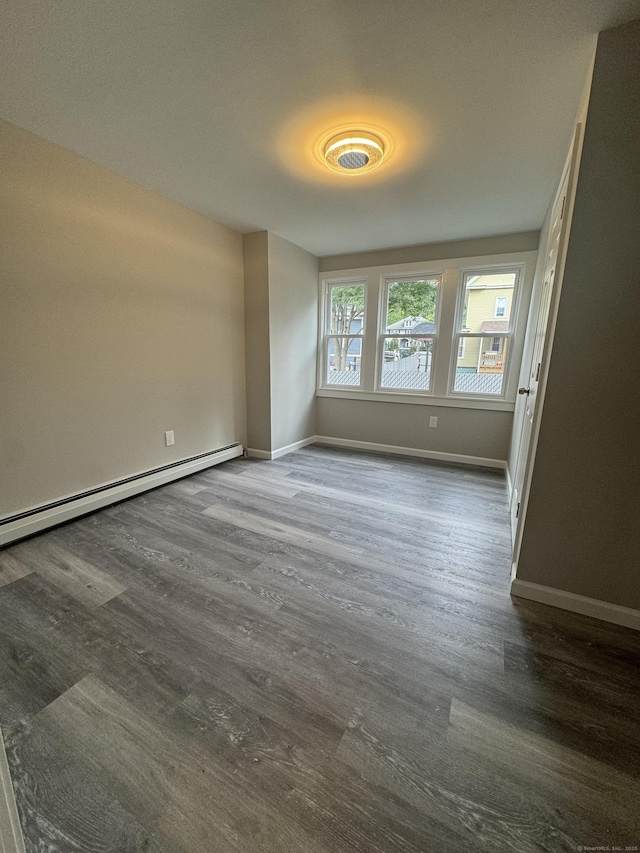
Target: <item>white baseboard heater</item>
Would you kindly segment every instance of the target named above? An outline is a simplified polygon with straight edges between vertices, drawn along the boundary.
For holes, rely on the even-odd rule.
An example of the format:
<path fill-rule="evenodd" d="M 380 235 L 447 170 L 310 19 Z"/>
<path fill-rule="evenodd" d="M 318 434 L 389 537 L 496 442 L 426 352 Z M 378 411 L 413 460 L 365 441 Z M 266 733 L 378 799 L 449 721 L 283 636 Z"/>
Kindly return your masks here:
<path fill-rule="evenodd" d="M 0 546 L 16 541 L 37 532 L 91 512 L 98 509 L 228 460 L 243 455 L 244 449 L 239 442 L 218 449 L 143 472 L 38 506 L 29 508 L 0 519 Z"/>

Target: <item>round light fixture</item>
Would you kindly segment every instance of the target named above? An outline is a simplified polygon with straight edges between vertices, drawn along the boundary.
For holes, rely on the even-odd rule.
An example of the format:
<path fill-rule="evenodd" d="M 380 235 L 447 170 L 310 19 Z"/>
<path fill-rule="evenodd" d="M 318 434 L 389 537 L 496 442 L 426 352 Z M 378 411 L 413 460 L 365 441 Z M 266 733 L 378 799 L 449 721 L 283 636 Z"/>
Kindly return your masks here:
<path fill-rule="evenodd" d="M 324 159 L 328 168 L 335 172 L 342 174 L 357 175 L 372 171 L 382 163 L 384 156 L 384 147 L 382 142 L 379 138 L 368 132 L 350 131 L 333 137 L 327 142 L 324 148 Z"/>

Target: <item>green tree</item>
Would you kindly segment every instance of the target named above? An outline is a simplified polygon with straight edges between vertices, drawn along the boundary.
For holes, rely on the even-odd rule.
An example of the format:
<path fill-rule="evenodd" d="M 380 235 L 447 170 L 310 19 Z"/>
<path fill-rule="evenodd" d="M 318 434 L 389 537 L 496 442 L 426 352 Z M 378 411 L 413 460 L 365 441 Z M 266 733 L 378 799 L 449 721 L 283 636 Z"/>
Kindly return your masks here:
<path fill-rule="evenodd" d="M 355 320 L 363 318 L 364 310 L 364 287 L 360 284 L 350 286 L 335 286 L 331 288 L 331 334 L 338 335 L 348 335 L 351 331 Z M 349 347 L 356 336 L 342 338 L 338 337 L 333 339 L 336 370 L 345 370 L 347 363 L 347 355 Z"/>
<path fill-rule="evenodd" d="M 415 281 L 394 281 L 389 285 L 388 298 L 387 327 L 407 317 L 422 317 L 429 322 L 434 320 L 437 301 L 437 282 L 433 280 L 419 280 Z"/>

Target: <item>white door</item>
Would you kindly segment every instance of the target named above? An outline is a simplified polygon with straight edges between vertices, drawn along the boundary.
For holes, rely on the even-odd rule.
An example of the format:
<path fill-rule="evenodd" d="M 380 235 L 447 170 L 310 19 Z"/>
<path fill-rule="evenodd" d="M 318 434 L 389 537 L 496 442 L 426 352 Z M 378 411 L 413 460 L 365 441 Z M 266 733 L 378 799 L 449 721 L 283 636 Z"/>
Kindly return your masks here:
<path fill-rule="evenodd" d="M 515 470 L 512 475 L 511 526 L 514 549 L 514 565 L 517 559 L 524 518 L 524 512 L 531 475 L 536 436 L 536 412 L 542 401 L 541 387 L 550 354 L 552 335 L 548 335 L 552 305 L 557 306 L 559 283 L 555 281 L 558 268 L 563 265 L 567 231 L 567 217 L 570 195 L 575 193 L 576 174 L 581 140 L 581 127 L 578 126 L 570 154 L 554 202 L 546 247 L 544 275 L 535 324 L 535 333 L 527 379 L 518 391 L 520 402 L 516 407 L 514 428 L 519 429 L 520 439 Z"/>

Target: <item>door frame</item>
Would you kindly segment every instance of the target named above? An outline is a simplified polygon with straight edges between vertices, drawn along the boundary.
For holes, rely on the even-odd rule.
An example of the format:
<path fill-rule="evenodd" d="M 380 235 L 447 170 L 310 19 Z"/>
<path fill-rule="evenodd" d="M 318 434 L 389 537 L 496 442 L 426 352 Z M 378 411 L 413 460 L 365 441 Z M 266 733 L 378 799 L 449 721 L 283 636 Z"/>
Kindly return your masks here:
<path fill-rule="evenodd" d="M 546 333 L 541 355 L 536 404 L 532 419 L 528 449 L 520 446 L 524 436 L 524 420 L 526 416 L 526 404 L 515 408 L 523 422 L 519 446 L 515 458 L 515 465 L 521 458 L 524 469 L 521 494 L 516 497 L 515 490 L 510 497 L 510 509 L 512 501 L 519 500 L 516 528 L 512 533 L 513 545 L 511 575 L 512 582 L 516 577 L 521 544 L 525 525 L 529 494 L 532 479 L 550 363 L 566 260 L 567 248 L 573 214 L 584 135 L 584 122 L 576 125 L 568 154 L 559 184 L 554 195 L 550 211 L 556 207 L 567 169 L 569 173 L 563 215 L 563 219 L 555 262 L 555 274 L 552 282 Z M 527 362 L 527 380 L 530 374 L 535 342 L 530 337 L 535 337 L 538 318 L 539 304 L 538 299 L 531 312 L 527 332 L 526 352 L 531 352 Z M 542 295 L 550 245 L 551 228 L 545 243 L 545 254 L 541 261 L 536 283 L 540 282 L 538 288 L 534 291 L 539 299 Z M 516 476 L 515 469 L 510 481 L 515 484 Z"/>

